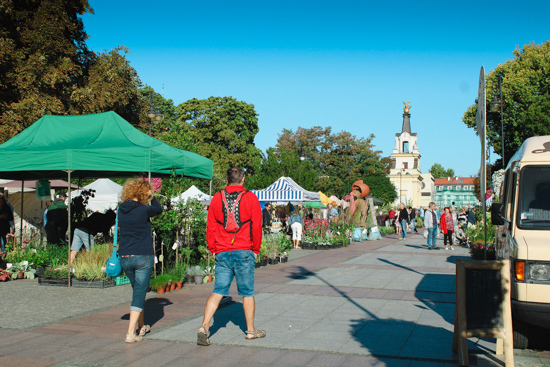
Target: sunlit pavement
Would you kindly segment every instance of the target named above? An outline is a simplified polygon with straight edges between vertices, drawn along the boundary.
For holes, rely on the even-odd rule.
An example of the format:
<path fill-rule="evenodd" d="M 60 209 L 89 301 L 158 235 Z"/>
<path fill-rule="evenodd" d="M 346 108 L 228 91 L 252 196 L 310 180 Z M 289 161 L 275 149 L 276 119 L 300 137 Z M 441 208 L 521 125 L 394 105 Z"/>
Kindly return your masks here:
<path fill-rule="evenodd" d="M 235 289 L 216 314 L 211 329 L 211 347 L 196 346 L 196 332 L 201 323 L 204 304 L 212 289 L 212 284 L 186 286 L 181 290 L 150 298 L 146 302 L 146 322 L 154 328 L 143 342 L 128 345 L 123 342 L 128 314 L 129 286 L 81 292 L 75 289 L 38 287 L 35 281 L 18 281 L 0 285 L 1 298 L 0 305 L 21 320 L 27 320 L 22 314 L 33 318 L 35 322 L 18 321 L 21 327 L 0 321 L 0 366 L 88 366 L 201 366 L 212 363 L 217 366 L 453 366 L 458 365 L 457 355 L 451 352 L 455 301 L 455 259 L 469 257 L 468 249 L 456 245 L 454 251 L 428 251 L 422 235 L 410 235 L 406 241 L 397 241 L 397 237 L 390 236 L 378 241 L 355 243 L 347 248 L 316 251 L 304 250 L 292 252 L 290 262 L 256 269 L 256 327 L 268 331 L 264 339 L 245 340 L 245 323 L 240 300 Z M 502 356 L 495 356 L 495 340 L 470 338 L 469 344 L 471 366 L 503 366 Z M 517 351 L 515 355 L 516 366 L 550 366 L 550 353 L 546 351 Z M 24 305 L 5 301 L 16 292 L 42 294 L 47 291 L 49 302 L 57 302 L 54 313 L 50 306 L 42 307 L 40 298 Z M 63 317 L 63 304 L 70 308 Z M 78 304 L 82 304 L 83 312 L 78 314 Z M 438 239 L 438 246 L 443 247 L 442 239 Z"/>

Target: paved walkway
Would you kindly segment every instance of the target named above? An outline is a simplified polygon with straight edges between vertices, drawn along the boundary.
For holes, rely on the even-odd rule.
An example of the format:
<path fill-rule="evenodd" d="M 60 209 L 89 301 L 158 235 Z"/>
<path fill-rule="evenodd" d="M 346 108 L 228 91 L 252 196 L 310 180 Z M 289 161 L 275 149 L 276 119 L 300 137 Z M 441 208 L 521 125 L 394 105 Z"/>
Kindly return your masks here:
<path fill-rule="evenodd" d="M 416 235 L 403 242 L 392 236 L 377 241 L 357 243 L 348 248 L 320 251 L 294 251 L 288 263 L 256 269 L 256 326 L 267 331 L 267 338 L 249 341 L 244 339 L 245 323 L 239 296 L 233 288 L 231 297 L 216 314 L 211 329 L 211 347 L 196 347 L 196 332 L 201 322 L 205 302 L 212 289 L 212 284 L 186 286 L 181 290 L 161 295 L 150 293 L 146 302 L 146 322 L 154 328 L 144 342 L 128 345 L 123 342 L 128 320 L 128 302 L 132 293 L 129 285 L 105 289 L 73 289 L 38 286 L 36 280 L 21 280 L 0 284 L 0 307 L 3 311 L 0 321 L 0 366 L 202 366 L 210 363 L 219 366 L 457 366 L 457 356 L 451 352 L 453 329 L 455 293 L 455 259 L 470 257 L 466 248 L 455 247 L 455 251 L 427 251 L 422 236 Z M 469 344 L 471 366 L 503 366 L 502 357 L 495 355 L 495 341 L 470 338 Z M 550 366 L 550 351 L 515 350 L 516 366 Z"/>

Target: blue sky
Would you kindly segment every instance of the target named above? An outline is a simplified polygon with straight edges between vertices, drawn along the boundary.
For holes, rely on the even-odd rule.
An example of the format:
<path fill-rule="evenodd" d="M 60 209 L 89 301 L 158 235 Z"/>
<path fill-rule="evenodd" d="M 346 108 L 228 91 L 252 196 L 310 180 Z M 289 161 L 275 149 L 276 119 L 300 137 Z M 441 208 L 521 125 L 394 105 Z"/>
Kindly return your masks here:
<path fill-rule="evenodd" d="M 421 170 L 426 173 L 435 162 L 462 176 L 476 175 L 479 169 L 480 143 L 473 129 L 468 129 L 461 121 L 464 112 L 476 99 L 481 65 L 488 71 L 513 58 L 512 50 L 530 42 L 538 44 L 550 39 L 550 2 L 546 0 L 534 1 L 458 1 L 303 1 L 270 0 L 240 1 L 168 1 L 155 3 L 141 0 L 88 0 L 95 13 L 83 16 L 90 49 L 99 52 L 123 45 L 129 48 L 128 58 L 143 82 L 178 104 L 192 98 L 204 99 L 213 96 L 230 96 L 254 105 L 259 115 L 259 132 L 254 143 L 262 150 L 275 146 L 278 134 L 285 128 L 294 130 L 298 127 L 331 126 L 334 132 L 346 130 L 360 138 L 375 134 L 374 144 L 384 157 L 392 153 L 395 134 L 401 132 L 403 101 L 411 101 L 411 130 L 418 135 Z M 499 157 L 491 152 L 491 161 Z"/>

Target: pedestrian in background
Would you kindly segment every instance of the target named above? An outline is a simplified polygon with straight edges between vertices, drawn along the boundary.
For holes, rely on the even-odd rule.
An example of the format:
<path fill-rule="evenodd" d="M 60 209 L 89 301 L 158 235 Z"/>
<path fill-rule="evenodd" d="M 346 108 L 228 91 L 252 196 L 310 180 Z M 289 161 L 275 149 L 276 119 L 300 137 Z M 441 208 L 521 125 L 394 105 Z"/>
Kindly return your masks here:
<path fill-rule="evenodd" d="M 153 195 L 153 187 L 148 181 L 134 179 L 126 182 L 121 193 L 121 202 L 118 213 L 119 237 L 119 247 L 118 251 L 122 268 L 129 280 L 133 291 L 130 311 L 129 324 L 125 342 L 132 343 L 141 341 L 147 332 L 151 330 L 150 326 L 144 324 L 144 305 L 146 293 L 155 261 L 155 250 L 151 232 L 152 231 L 150 218 L 161 213 L 162 209 L 161 205 Z M 139 329 L 137 335 L 135 329 Z"/>
<path fill-rule="evenodd" d="M 424 222 L 425 228 L 428 232 L 427 241 L 428 250 L 437 250 L 439 249 L 436 244 L 438 223 L 438 218 L 434 210 L 435 208 L 435 203 L 431 202 L 430 201 L 428 209 L 425 211 L 424 218 Z"/>
<path fill-rule="evenodd" d="M 68 226 L 68 211 L 65 202 L 67 195 L 65 192 L 61 192 L 58 196 L 48 208 L 47 219 L 50 229 L 47 233 L 47 243 L 56 244 L 60 245 L 66 243 L 66 234 Z"/>
<path fill-rule="evenodd" d="M 7 205 L 6 201 L 3 195 L 0 198 L 0 242 L 1 248 L 3 255 L 6 251 L 5 252 L 5 248 L 7 241 L 7 236 L 10 231 L 10 221 L 13 221 L 13 213 L 9 205 Z"/>
<path fill-rule="evenodd" d="M 411 233 L 418 233 L 416 229 L 416 212 L 415 208 L 409 207 L 409 220 L 411 227 Z"/>
<path fill-rule="evenodd" d="M 451 250 L 454 250 L 453 245 L 454 222 L 451 214 L 448 207 L 444 207 L 444 213 L 441 217 L 440 223 L 441 227 L 441 230 L 444 234 L 444 240 L 445 250 L 449 250 L 447 243 L 448 241 Z"/>
<path fill-rule="evenodd" d="M 292 234 L 293 246 L 296 249 L 302 249 L 299 245 L 301 240 L 302 234 L 303 222 L 302 218 L 299 214 L 299 210 L 295 210 L 292 214 L 289 219 L 289 223 L 292 230 Z"/>
<path fill-rule="evenodd" d="M 400 225 L 401 234 L 402 238 L 399 240 L 405 240 L 407 237 L 407 224 L 409 220 L 409 215 L 407 210 L 404 204 L 402 203 L 401 203 L 399 208 L 399 212 L 397 221 Z"/>

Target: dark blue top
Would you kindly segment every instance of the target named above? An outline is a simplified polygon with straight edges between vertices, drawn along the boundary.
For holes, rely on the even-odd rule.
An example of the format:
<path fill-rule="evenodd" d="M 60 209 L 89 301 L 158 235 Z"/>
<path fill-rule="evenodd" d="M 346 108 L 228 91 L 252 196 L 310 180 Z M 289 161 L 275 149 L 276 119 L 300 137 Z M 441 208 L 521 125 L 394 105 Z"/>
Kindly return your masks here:
<path fill-rule="evenodd" d="M 154 255 L 154 250 L 151 232 L 151 225 L 150 218 L 159 214 L 162 212 L 162 207 L 155 197 L 149 205 L 144 205 L 137 201 L 128 200 L 120 204 L 118 217 L 119 233 L 119 255 Z"/>

